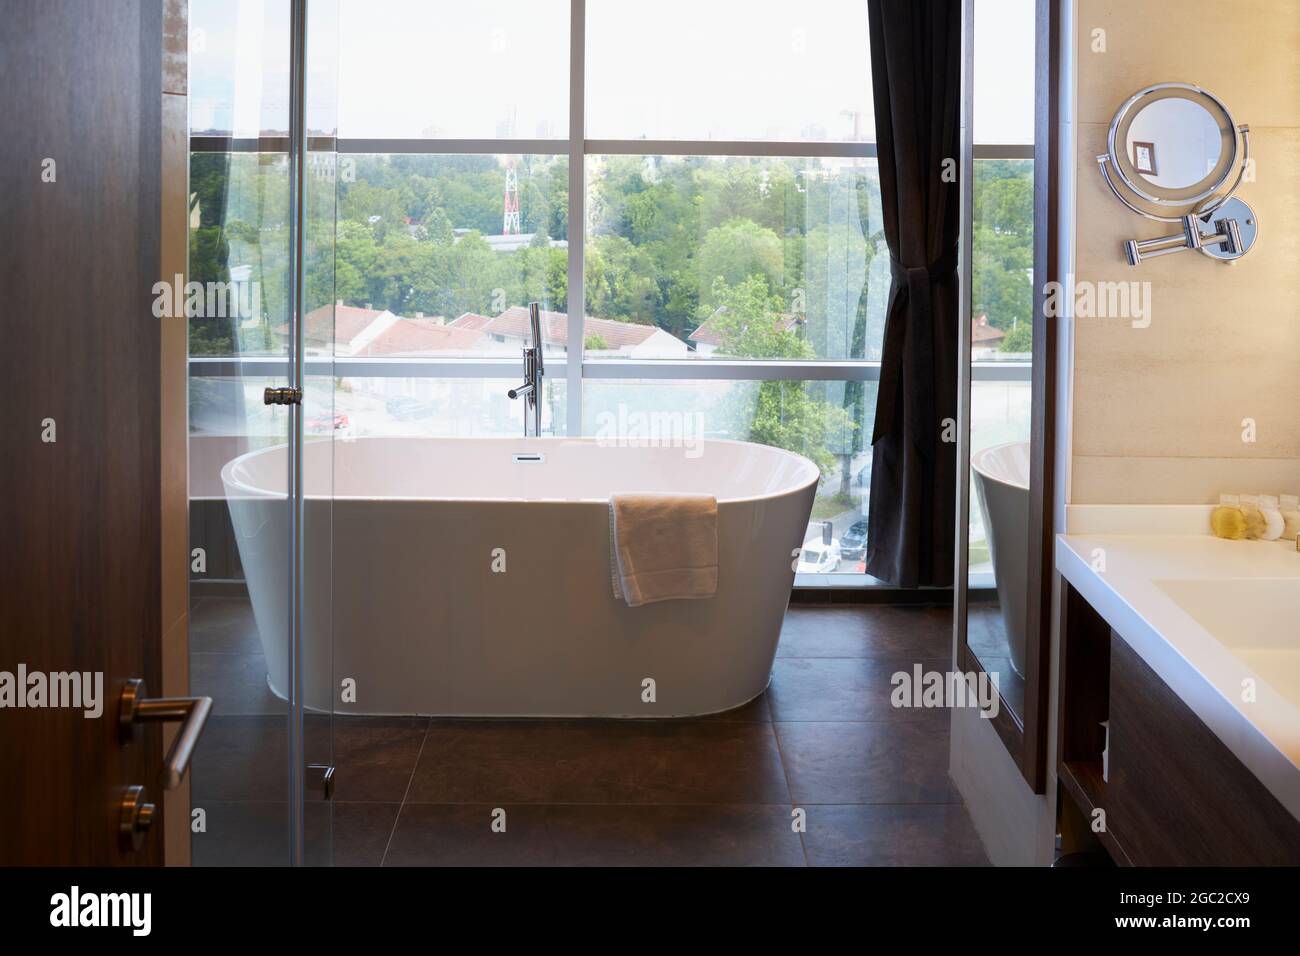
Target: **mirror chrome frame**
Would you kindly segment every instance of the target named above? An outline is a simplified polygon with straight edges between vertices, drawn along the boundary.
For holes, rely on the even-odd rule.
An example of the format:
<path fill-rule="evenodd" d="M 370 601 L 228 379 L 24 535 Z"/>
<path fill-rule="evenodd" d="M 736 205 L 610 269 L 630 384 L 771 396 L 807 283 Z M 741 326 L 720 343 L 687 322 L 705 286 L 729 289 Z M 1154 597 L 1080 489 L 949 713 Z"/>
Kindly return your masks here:
<path fill-rule="evenodd" d="M 1190 207 L 1215 194 L 1228 180 L 1234 169 L 1238 169 L 1238 179 L 1232 191 L 1239 185 L 1248 152 L 1248 143 L 1245 156 L 1237 140 L 1248 135 L 1248 127 L 1238 127 L 1226 105 L 1217 96 L 1202 88 L 1188 83 L 1166 82 L 1148 86 L 1129 97 L 1121 106 L 1112 120 L 1107 137 L 1108 153 L 1105 157 L 1127 188 L 1143 200 L 1161 206 Z M 1220 110 L 1233 134 L 1231 155 L 1220 177 L 1207 188 L 1195 195 L 1174 199 L 1161 198 L 1144 191 L 1125 171 L 1117 150 L 1118 133 L 1126 118 L 1138 103 L 1155 93 L 1167 90 L 1181 90 L 1197 94 L 1206 98 Z M 1114 190 L 1114 183 L 1106 176 L 1109 185 Z M 1178 217 L 1167 221 L 1178 221 Z"/>
<path fill-rule="evenodd" d="M 1143 240 L 1128 240 L 1124 245 L 1128 265 L 1135 266 L 1147 259 L 1194 249 L 1220 262 L 1230 262 L 1245 255 L 1254 246 L 1258 231 L 1258 220 L 1250 206 L 1242 200 L 1235 200 L 1251 228 L 1247 234 L 1234 217 L 1215 220 L 1216 232 L 1201 232 L 1201 224 L 1211 222 L 1212 214 L 1234 198 L 1243 181 L 1250 159 L 1249 128 L 1246 124 L 1237 125 L 1224 102 L 1208 91 L 1192 84 L 1170 82 L 1149 85 L 1126 99 L 1112 119 L 1107 136 L 1108 152 L 1097 156 L 1101 177 L 1111 193 L 1130 211 L 1149 220 L 1180 225 L 1179 233 Z M 1156 197 L 1140 188 L 1127 174 L 1117 152 L 1118 134 L 1126 117 L 1139 102 L 1162 90 L 1180 90 L 1195 93 L 1210 101 L 1222 113 L 1232 134 L 1232 151 L 1221 175 L 1205 190 L 1194 195 L 1173 199 Z M 1125 195 L 1110 173 L 1112 168 L 1127 189 L 1142 200 L 1159 206 L 1182 207 L 1178 216 L 1166 216 L 1146 210 Z M 1215 195 L 1236 170 L 1236 178 L 1226 192 Z"/>

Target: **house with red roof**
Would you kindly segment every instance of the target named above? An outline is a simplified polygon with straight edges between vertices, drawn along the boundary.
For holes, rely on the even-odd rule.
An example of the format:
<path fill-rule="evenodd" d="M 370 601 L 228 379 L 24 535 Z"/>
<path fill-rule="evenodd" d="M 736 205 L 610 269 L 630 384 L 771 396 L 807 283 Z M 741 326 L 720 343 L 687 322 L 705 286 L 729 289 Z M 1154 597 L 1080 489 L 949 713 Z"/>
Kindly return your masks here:
<path fill-rule="evenodd" d="M 334 306 L 315 309 L 306 316 L 304 332 L 307 351 L 345 357 L 419 356 L 434 353 L 441 355 L 472 352 L 483 347 L 489 341 L 480 333 L 465 329 L 453 329 L 440 318 L 430 318 L 418 313 L 415 318 L 401 317 L 387 310 L 349 306 L 338 302 Z M 276 330 L 282 335 L 287 335 L 287 325 Z"/>
<path fill-rule="evenodd" d="M 586 315 L 583 325 L 583 344 L 595 342 L 594 347 L 587 349 L 587 354 L 614 354 L 625 357 L 640 358 L 686 357 L 690 353 L 687 344 L 657 326 L 595 318 Z M 489 339 L 488 348 L 523 348 L 531 337 L 528 310 L 516 305 L 493 317 L 468 312 L 449 323 L 449 328 L 479 332 Z M 542 335 L 545 344 L 565 353 L 569 352 L 568 317 L 565 313 L 542 310 L 541 315 Z"/>
<path fill-rule="evenodd" d="M 1006 333 L 989 323 L 987 315 L 983 314 L 972 320 L 971 344 L 972 348 L 971 354 L 972 360 L 978 361 L 982 360 L 995 359 Z"/>
<path fill-rule="evenodd" d="M 370 357 L 424 356 L 435 354 L 446 357 L 453 357 L 457 354 L 469 354 L 483 349 L 489 341 L 483 333 L 475 330 L 455 328 L 446 324 L 440 319 L 418 316 L 414 318 L 399 317 L 353 354 Z"/>
<path fill-rule="evenodd" d="M 709 356 L 722 346 L 722 321 L 727 307 L 720 307 L 689 336 L 689 341 L 695 343 L 695 351 L 702 356 Z M 796 329 L 801 324 L 801 317 L 783 313 L 774 324 L 774 329 L 789 331 Z"/>

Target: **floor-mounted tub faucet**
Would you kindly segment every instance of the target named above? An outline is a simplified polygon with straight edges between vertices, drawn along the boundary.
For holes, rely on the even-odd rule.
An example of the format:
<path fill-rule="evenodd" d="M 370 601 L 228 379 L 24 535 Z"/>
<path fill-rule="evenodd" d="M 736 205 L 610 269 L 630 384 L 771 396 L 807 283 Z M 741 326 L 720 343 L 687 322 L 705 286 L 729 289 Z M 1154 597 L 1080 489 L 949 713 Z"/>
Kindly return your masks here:
<path fill-rule="evenodd" d="M 529 436 L 528 419 L 531 410 L 533 421 L 533 436 L 540 436 L 542 410 L 540 401 L 544 372 L 539 303 L 533 301 L 529 306 L 529 317 L 531 337 L 531 345 L 522 348 L 525 380 L 522 385 L 508 391 L 508 396 L 511 400 L 522 397 L 526 399 L 524 422 L 524 436 Z"/>

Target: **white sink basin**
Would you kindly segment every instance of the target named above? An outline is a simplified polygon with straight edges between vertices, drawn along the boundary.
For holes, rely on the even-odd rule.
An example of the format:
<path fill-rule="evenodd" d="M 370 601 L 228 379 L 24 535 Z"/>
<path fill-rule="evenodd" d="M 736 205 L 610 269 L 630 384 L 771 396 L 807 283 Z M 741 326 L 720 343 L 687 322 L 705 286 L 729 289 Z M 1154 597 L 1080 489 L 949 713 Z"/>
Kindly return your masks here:
<path fill-rule="evenodd" d="M 1181 609 L 1281 695 L 1294 703 L 1300 704 L 1300 580 L 1293 578 L 1159 579 L 1153 582 Z"/>

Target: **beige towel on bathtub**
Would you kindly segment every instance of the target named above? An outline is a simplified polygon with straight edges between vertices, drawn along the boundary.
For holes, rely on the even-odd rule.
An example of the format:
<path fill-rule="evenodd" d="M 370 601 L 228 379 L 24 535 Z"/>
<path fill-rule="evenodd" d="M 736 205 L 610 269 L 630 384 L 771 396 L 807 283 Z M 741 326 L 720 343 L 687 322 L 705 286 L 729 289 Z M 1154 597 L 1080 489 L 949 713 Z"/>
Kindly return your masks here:
<path fill-rule="evenodd" d="M 610 498 L 610 548 L 612 583 L 615 597 L 633 607 L 664 600 L 710 598 L 716 593 L 718 576 L 717 503 L 713 496 L 685 495 L 620 494 Z"/>

